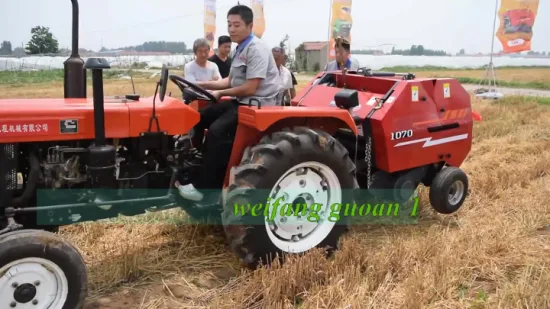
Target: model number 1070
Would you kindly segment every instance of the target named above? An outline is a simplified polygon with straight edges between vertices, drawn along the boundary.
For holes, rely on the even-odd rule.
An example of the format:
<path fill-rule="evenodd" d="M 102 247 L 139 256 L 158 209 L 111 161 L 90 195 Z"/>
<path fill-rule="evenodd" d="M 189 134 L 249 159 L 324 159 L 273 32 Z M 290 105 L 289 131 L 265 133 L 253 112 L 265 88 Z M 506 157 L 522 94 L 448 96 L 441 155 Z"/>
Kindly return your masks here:
<path fill-rule="evenodd" d="M 391 134 L 391 140 L 398 140 L 404 138 L 412 137 L 413 135 L 413 131 L 411 130 L 405 130 L 401 131 L 393 132 Z"/>

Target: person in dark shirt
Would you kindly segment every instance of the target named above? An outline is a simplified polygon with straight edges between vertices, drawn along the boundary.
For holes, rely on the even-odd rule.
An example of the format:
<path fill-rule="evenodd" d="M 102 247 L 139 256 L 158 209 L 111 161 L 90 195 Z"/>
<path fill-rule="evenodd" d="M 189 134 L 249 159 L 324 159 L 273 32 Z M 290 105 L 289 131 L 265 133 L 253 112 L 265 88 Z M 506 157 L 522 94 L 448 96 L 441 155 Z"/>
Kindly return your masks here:
<path fill-rule="evenodd" d="M 231 65 L 231 59 L 229 56 L 231 50 L 231 46 L 232 42 L 229 36 L 224 35 L 218 38 L 218 49 L 217 53 L 211 56 L 208 60 L 213 62 L 217 65 L 222 78 L 222 79 L 228 77 L 230 71 Z"/>
<path fill-rule="evenodd" d="M 295 86 L 298 84 L 296 79 L 291 69 L 290 71 L 292 79 L 292 83 L 294 87 Z"/>
<path fill-rule="evenodd" d="M 292 71 L 292 70 L 289 69 L 291 75 L 292 81 L 292 85 L 294 86 L 292 90 L 293 91 L 292 96 L 293 98 L 296 94 L 296 92 L 295 88 L 297 85 L 298 84 L 296 79 Z M 284 56 L 287 57 L 287 59 L 286 60 L 288 60 L 288 57 L 289 56 Z M 287 61 L 286 61 L 285 61 L 286 64 Z"/>

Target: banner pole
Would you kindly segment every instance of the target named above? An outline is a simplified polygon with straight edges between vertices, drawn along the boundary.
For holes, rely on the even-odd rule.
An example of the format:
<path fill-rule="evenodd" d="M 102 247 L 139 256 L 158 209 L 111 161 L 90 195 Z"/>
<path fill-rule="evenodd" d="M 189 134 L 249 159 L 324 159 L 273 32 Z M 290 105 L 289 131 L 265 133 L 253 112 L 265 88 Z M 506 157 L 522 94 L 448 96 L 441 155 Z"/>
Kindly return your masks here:
<path fill-rule="evenodd" d="M 495 34 L 496 28 L 496 21 L 498 13 L 498 0 L 495 0 L 495 10 L 493 26 L 492 35 L 491 51 L 490 60 L 490 64 L 492 64 L 494 47 L 494 44 L 496 33 Z"/>
<path fill-rule="evenodd" d="M 498 98 L 503 96 L 502 94 L 497 92 L 497 86 L 496 74 L 494 68 L 493 58 L 494 50 L 494 45 L 496 34 L 496 23 L 498 12 L 498 4 L 499 0 L 495 0 L 495 8 L 493 25 L 491 47 L 490 56 L 490 60 L 483 79 L 480 82 L 477 89 L 475 89 L 474 93 L 477 97 L 498 99 Z M 487 81 L 488 87 L 487 91 L 482 91 L 481 87 L 486 79 Z"/>
<path fill-rule="evenodd" d="M 327 39 L 328 43 L 327 52 L 327 59 L 326 63 L 328 64 L 330 61 L 330 49 L 331 40 L 330 42 L 332 25 L 331 23 L 332 19 L 332 0 L 328 0 L 329 5 L 328 24 L 328 35 Z"/>

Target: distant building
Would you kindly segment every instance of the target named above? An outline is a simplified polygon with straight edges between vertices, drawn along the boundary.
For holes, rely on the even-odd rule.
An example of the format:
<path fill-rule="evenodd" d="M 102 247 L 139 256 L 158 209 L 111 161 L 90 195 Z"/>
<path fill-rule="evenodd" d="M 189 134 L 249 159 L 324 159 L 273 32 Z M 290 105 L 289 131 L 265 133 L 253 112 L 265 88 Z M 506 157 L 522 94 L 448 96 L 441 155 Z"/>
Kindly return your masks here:
<path fill-rule="evenodd" d="M 329 49 L 329 41 L 317 41 L 315 42 L 304 42 L 299 46 L 295 50 L 295 63 L 297 72 L 298 71 L 320 72 L 326 65 L 328 61 Z"/>

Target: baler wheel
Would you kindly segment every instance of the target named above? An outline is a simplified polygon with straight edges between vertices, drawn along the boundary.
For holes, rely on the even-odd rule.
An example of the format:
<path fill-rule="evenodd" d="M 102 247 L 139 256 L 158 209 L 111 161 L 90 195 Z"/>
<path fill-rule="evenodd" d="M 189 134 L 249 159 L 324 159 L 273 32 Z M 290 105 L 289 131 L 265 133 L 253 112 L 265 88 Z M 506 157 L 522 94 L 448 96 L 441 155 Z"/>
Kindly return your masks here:
<path fill-rule="evenodd" d="M 53 233 L 40 230 L 18 230 L 0 236 L 0 274 L 4 275 L 0 279 L 0 308 L 25 308 L 48 309 L 79 309 L 83 307 L 87 292 L 87 273 L 85 263 L 76 248 Z"/>
<path fill-rule="evenodd" d="M 334 210 L 330 205 L 353 203 L 353 189 L 358 188 L 354 174 L 355 166 L 351 160 L 345 147 L 326 132 L 301 127 L 275 133 L 262 139 L 259 144 L 246 150 L 239 166 L 235 168 L 234 178 L 231 182 L 224 202 L 223 223 L 230 247 L 243 261 L 247 267 L 254 269 L 261 264 L 271 264 L 277 257 L 281 263 L 283 254 L 300 254 L 316 247 L 327 249 L 327 255 L 336 250 L 340 238 L 348 228 L 348 220 L 343 214 L 345 207 Z M 320 215 L 320 219 L 310 217 L 312 209 L 302 215 L 303 209 L 301 205 L 298 213 L 292 212 L 292 216 L 285 216 L 286 212 L 283 207 L 286 202 L 295 205 L 318 203 L 323 208 L 319 211 L 312 210 Z M 243 213 L 240 209 L 240 205 L 257 205 L 255 204 L 269 205 L 267 216 L 263 207 L 251 214 L 252 207 Z M 280 203 L 274 214 L 273 206 L 278 198 Z M 340 214 L 340 220 L 333 216 L 329 221 L 330 214 Z"/>
<path fill-rule="evenodd" d="M 442 214 L 450 214 L 456 212 L 462 205 L 466 199 L 469 188 L 468 176 L 460 168 L 454 167 L 444 167 L 434 178 L 430 188 L 429 196 L 432 207 L 438 212 Z"/>

